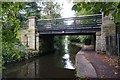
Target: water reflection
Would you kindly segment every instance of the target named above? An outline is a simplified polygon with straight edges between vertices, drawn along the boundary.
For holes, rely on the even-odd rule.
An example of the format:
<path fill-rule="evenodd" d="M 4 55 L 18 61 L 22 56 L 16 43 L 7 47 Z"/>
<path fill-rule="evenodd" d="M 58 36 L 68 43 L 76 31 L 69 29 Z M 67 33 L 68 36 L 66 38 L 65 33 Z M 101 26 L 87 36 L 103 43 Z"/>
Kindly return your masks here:
<path fill-rule="evenodd" d="M 64 64 L 65 62 L 64 68 L 71 69 L 73 69 L 74 71 L 75 67 L 73 65 L 73 64 L 70 59 L 68 56 L 68 58 L 64 58 L 64 56 L 62 57 L 65 59 Z"/>
<path fill-rule="evenodd" d="M 64 49 L 65 53 L 68 53 L 68 47 L 69 43 L 68 36 L 65 36 L 64 45 L 65 46 Z"/>
<path fill-rule="evenodd" d="M 11 64 L 6 66 L 6 70 L 3 70 L 3 77 L 10 78 L 74 78 L 74 72 L 75 74 L 74 70 L 75 72 L 74 63 L 75 53 L 77 53 L 78 52 L 80 48 L 76 47 L 78 46 L 70 45 L 70 43 L 67 38 L 66 36 L 64 43 L 64 47 L 63 47 L 58 50 L 54 52 L 56 53 L 48 53 L 47 55 L 43 55 L 39 57 L 31 59 L 32 60 L 27 61 L 19 62 L 21 63 Z"/>
<path fill-rule="evenodd" d="M 67 53 L 68 54 L 63 54 L 65 55 L 61 58 L 65 59 L 69 59 L 70 55 Z"/>
<path fill-rule="evenodd" d="M 64 64 L 65 62 L 64 68 L 71 69 L 75 69 L 75 66 L 74 68 L 73 64 L 70 59 L 70 56 L 68 47 L 69 43 L 68 36 L 65 36 L 65 38 L 64 42 L 65 48 L 64 47 L 65 53 L 63 57 L 62 57 L 64 60 Z"/>

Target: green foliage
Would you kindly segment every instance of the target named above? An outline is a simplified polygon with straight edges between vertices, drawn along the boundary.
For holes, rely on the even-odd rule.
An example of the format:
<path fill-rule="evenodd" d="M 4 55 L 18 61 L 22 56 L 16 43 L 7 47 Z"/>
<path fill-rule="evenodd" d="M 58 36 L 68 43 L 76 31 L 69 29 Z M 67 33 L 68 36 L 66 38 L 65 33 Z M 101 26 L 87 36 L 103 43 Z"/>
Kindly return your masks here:
<path fill-rule="evenodd" d="M 80 42 L 82 43 L 86 42 L 84 41 L 90 37 L 86 35 L 82 36 L 83 35 L 79 36 Z"/>
<path fill-rule="evenodd" d="M 58 3 L 50 2 L 42 2 L 43 10 L 42 9 L 42 14 L 41 18 L 46 19 L 57 18 L 61 17 L 60 13 L 61 9 L 60 5 Z"/>
<path fill-rule="evenodd" d="M 68 39 L 69 40 L 72 42 L 80 42 L 79 37 L 78 35 L 73 35 L 75 36 L 69 36 Z"/>
<path fill-rule="evenodd" d="M 30 16 L 36 16 L 38 19 L 43 18 L 43 19 L 50 18 L 55 18 L 60 17 L 60 12 L 61 8 L 59 4 L 58 3 L 48 2 L 42 2 L 38 1 L 40 2 L 26 2 L 24 3 L 25 7 L 22 11 L 25 13 L 23 15 L 22 13 L 22 18 L 26 20 L 28 20 L 26 19 Z"/>
<path fill-rule="evenodd" d="M 2 53 L 3 59 L 3 63 L 9 63 L 19 61 L 26 58 L 27 57 L 25 53 L 27 53 L 26 47 L 25 47 L 19 43 L 14 43 L 6 42 L 2 42 L 2 44 L 3 48 L 2 51 L 3 55 Z"/>
<path fill-rule="evenodd" d="M 19 26 L 20 22 L 18 18 L 17 20 L 17 14 L 19 14 L 20 7 L 21 9 L 22 7 L 22 3 L 16 2 L 18 3 L 8 2 L 3 2 L 2 5 L 2 9 L 1 7 L 2 11 L 2 23 L 3 35 L 5 36 L 2 37 L 3 41 L 12 41 L 10 40 L 14 41 L 15 37 L 17 36 L 17 32 L 20 28 L 20 24 Z M 8 38 L 13 38 L 11 40 Z"/>
<path fill-rule="evenodd" d="M 92 14 L 98 14 L 102 12 L 103 10 L 104 14 L 104 15 L 108 15 L 111 10 L 113 10 L 113 14 L 111 15 L 115 18 L 115 22 L 117 23 L 120 22 L 120 2 L 78 2 L 80 3 L 75 3 L 72 8 L 72 10 L 76 11 L 77 13 L 77 14 L 81 15 Z"/>
<path fill-rule="evenodd" d="M 62 46 L 63 48 L 62 42 L 63 44 L 64 36 L 54 36 L 54 48 L 57 49 L 58 49 Z"/>
<path fill-rule="evenodd" d="M 41 11 L 42 7 L 40 6 L 38 6 L 37 2 L 25 2 L 24 4 L 26 5 L 24 9 L 26 13 L 25 15 L 27 19 L 29 16 L 37 16 L 35 17 L 40 18 L 41 15 Z"/>
<path fill-rule="evenodd" d="M 72 42 L 76 42 L 85 43 L 87 39 L 88 40 L 92 40 L 92 38 L 93 40 L 92 35 L 75 35 L 77 36 L 73 35 L 75 36 L 69 36 L 68 39 Z"/>
<path fill-rule="evenodd" d="M 1 18 L 2 14 L 1 16 L 2 11 L 1 13 L 1 8 L 2 6 L 0 2 L 0 71 L 2 68 L 2 22 Z"/>
<path fill-rule="evenodd" d="M 2 49 L 3 63 L 7 63 L 15 61 L 18 61 L 24 58 L 25 58 L 26 54 L 26 51 L 24 46 L 22 45 L 21 44 L 18 39 L 18 32 L 21 26 L 20 24 L 20 20 L 16 17 L 19 17 L 16 15 L 20 14 L 20 9 L 21 11 L 24 7 L 24 4 L 19 2 L 2 2 L 2 7 L 0 9 L 2 12 L 2 16 L 0 16 L 2 19 L 2 26 L 1 24 L 2 28 L 2 37 L 1 35 L 2 39 Z"/>

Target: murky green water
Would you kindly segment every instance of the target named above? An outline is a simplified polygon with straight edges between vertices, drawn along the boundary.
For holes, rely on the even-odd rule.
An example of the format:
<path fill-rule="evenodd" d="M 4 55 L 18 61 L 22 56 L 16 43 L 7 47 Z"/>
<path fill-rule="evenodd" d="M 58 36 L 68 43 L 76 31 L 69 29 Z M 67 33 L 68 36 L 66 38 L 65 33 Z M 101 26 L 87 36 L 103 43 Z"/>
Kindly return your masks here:
<path fill-rule="evenodd" d="M 7 65 L 6 68 L 7 69 L 3 71 L 3 77 L 6 78 L 40 78 L 44 79 L 45 78 L 74 78 L 75 76 L 75 62 L 74 58 L 75 60 L 75 55 L 80 49 L 80 48 L 74 45 L 69 44 L 69 43 L 66 38 L 65 43 L 63 47 L 58 47 L 60 48 L 53 53 L 49 53 L 45 55 L 41 55 L 40 57 L 34 58 L 28 61 L 23 61 L 19 63 Z"/>

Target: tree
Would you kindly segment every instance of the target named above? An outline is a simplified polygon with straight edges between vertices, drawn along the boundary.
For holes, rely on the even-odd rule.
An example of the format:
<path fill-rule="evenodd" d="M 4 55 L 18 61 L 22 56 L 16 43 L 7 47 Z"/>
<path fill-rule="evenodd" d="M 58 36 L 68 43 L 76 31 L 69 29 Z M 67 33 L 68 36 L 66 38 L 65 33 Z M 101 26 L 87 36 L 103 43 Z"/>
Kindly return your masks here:
<path fill-rule="evenodd" d="M 18 18 L 17 20 L 17 14 L 19 14 L 19 10 L 23 8 L 23 4 L 18 2 L 17 3 L 9 2 L 4 2 L 3 1 L 1 10 L 2 12 L 2 17 L 1 15 L 2 20 L 2 24 L 3 34 L 2 32 L 3 36 L 3 39 L 2 37 L 3 41 L 10 41 L 11 43 L 11 39 L 13 43 L 14 41 L 14 40 L 17 36 L 17 32 L 20 28 L 20 22 Z"/>
<path fill-rule="evenodd" d="M 25 4 L 25 9 L 23 9 L 23 11 L 25 14 L 27 20 L 27 17 L 31 16 L 35 16 L 39 19 L 44 18 L 42 19 L 49 18 L 54 18 L 61 17 L 60 14 L 61 7 L 60 6 L 58 3 L 50 2 L 43 2 L 40 1 L 36 2 L 27 2 L 23 3 Z"/>
<path fill-rule="evenodd" d="M 22 26 L 20 27 L 25 27 L 23 28 L 28 27 L 27 23 L 29 23 L 27 21 L 29 16 L 35 16 L 40 19 L 41 15 L 41 11 L 42 7 L 37 4 L 37 2 L 24 2 L 22 3 L 24 6 L 24 8 L 20 10 L 20 14 L 17 15 L 17 17 L 20 21 Z"/>
<path fill-rule="evenodd" d="M 42 18 L 49 18 L 49 19 L 53 18 L 57 18 L 61 17 L 60 13 L 61 9 L 60 5 L 58 3 L 50 2 L 44 2 L 42 3 L 43 9 L 41 13 L 42 13 Z"/>
<path fill-rule="evenodd" d="M 22 3 L 25 5 L 25 8 L 20 11 L 21 13 L 22 14 L 18 14 L 18 17 L 21 22 L 22 26 L 24 24 L 26 27 L 27 25 L 26 26 L 28 18 L 30 16 L 34 16 L 38 19 L 48 19 L 61 17 L 60 13 L 61 9 L 60 5 L 58 3 L 48 2 L 44 2 L 38 1 L 36 2 L 26 2 Z"/>
<path fill-rule="evenodd" d="M 41 14 L 42 7 L 41 6 L 36 3 L 38 2 L 25 2 L 24 4 L 26 5 L 24 11 L 25 9 L 26 15 L 26 17 L 33 16 L 37 16 L 35 17 L 40 18 Z"/>
<path fill-rule="evenodd" d="M 112 11 L 113 14 L 112 15 L 114 18 L 116 23 L 120 22 L 120 2 L 78 2 L 80 3 L 75 3 L 72 8 L 72 10 L 76 11 L 77 12 L 82 15 L 85 14 L 85 15 L 88 14 L 98 14 L 102 12 L 104 12 L 105 17 L 107 14 L 108 16 L 111 11 Z M 84 13 L 81 12 L 84 11 Z"/>
<path fill-rule="evenodd" d="M 20 59 L 25 58 L 26 52 L 25 48 L 20 42 L 18 38 L 18 34 L 17 34 L 19 29 L 21 28 L 20 21 L 17 17 L 18 14 L 20 14 L 20 12 L 18 12 L 24 8 L 24 4 L 19 2 L 3 2 L 1 3 L 2 7 L 0 9 L 2 13 L 2 16 L 0 16 L 2 20 L 1 19 L 2 25 L 1 24 L 2 30 L 2 49 L 3 63 L 6 62 L 4 63 L 12 62 L 18 60 L 22 60 Z"/>

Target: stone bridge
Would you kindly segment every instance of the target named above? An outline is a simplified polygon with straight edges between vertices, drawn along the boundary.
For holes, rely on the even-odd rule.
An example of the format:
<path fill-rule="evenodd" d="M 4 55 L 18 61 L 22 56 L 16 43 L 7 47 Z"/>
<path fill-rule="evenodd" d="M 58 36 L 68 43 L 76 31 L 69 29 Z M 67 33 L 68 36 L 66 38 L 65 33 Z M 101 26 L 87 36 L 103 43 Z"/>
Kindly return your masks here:
<path fill-rule="evenodd" d="M 61 35 L 77 34 L 81 35 L 82 34 L 94 34 L 96 39 L 95 44 L 95 49 L 96 51 L 100 51 L 105 52 L 109 54 L 114 54 L 115 52 L 115 42 L 116 38 L 115 34 L 116 30 L 115 28 L 116 26 L 114 22 L 113 22 L 109 16 L 105 17 L 103 17 L 103 14 L 96 14 L 92 15 L 89 15 L 76 17 L 64 18 L 48 19 L 44 19 L 36 20 L 34 16 L 29 17 L 29 26 L 27 30 L 22 30 L 21 33 L 23 34 L 20 39 L 24 45 L 27 45 L 29 49 L 36 50 L 40 51 L 41 47 L 40 45 L 43 40 L 44 44 L 45 45 L 49 45 L 53 43 L 48 41 L 52 41 L 52 37 L 54 37 L 50 35 Z M 43 38 L 44 36 L 44 40 Z"/>

